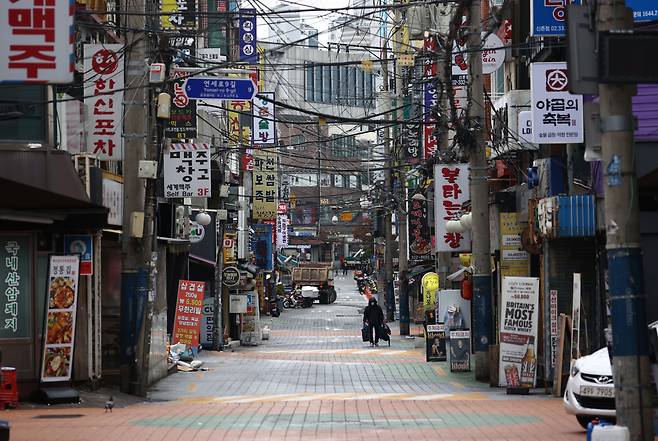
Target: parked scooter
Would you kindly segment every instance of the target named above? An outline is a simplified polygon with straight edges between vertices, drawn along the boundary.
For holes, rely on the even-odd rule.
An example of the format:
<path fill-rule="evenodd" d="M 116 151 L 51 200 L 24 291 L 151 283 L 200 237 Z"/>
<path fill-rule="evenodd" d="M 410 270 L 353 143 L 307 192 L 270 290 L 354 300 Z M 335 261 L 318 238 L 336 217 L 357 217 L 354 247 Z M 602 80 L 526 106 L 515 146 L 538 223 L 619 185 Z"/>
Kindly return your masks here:
<path fill-rule="evenodd" d="M 280 308 L 279 310 L 278 300 L 275 298 L 270 299 L 266 298 L 266 300 L 269 300 L 269 313 L 271 317 L 279 317 L 281 313 Z"/>

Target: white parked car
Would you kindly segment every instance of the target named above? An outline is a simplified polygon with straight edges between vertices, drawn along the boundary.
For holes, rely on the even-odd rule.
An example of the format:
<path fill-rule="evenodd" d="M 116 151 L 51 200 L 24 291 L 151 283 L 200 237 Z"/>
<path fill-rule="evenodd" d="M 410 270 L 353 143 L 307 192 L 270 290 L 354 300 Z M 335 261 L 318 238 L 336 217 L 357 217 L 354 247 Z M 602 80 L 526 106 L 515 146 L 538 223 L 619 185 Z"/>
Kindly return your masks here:
<path fill-rule="evenodd" d="M 614 421 L 616 415 L 615 404 L 615 392 L 610 360 L 607 348 L 602 348 L 590 355 L 582 357 L 575 361 L 571 369 L 570 376 L 566 386 L 563 402 L 567 413 L 575 415 L 579 423 L 585 428 L 590 421 L 597 417 Z"/>

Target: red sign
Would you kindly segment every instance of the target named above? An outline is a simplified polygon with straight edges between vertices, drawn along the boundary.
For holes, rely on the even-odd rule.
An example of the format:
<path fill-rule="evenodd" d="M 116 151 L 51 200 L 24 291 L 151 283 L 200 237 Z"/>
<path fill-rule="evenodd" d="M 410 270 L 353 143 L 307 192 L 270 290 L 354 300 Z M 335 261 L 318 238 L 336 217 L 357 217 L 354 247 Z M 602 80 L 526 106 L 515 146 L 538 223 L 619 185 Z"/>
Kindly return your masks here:
<path fill-rule="evenodd" d="M 278 203 L 278 214 L 283 215 L 287 214 L 287 206 L 286 202 L 282 201 Z"/>
<path fill-rule="evenodd" d="M 173 333 L 172 340 L 173 344 L 181 343 L 190 346 L 194 347 L 198 346 L 199 342 L 202 312 L 205 288 L 205 282 L 181 280 L 179 282 Z"/>

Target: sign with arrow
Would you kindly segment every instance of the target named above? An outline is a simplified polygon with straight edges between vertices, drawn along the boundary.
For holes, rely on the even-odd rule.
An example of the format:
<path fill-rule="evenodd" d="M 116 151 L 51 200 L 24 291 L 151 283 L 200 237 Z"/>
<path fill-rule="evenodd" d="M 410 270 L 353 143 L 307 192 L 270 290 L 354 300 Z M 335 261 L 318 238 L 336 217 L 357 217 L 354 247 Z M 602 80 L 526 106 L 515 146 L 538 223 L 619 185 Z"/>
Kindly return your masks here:
<path fill-rule="evenodd" d="M 231 78 L 209 77 L 196 77 L 194 78 L 188 78 L 185 87 L 185 91 L 190 99 L 208 99 L 231 100 L 252 100 L 257 92 L 257 88 L 250 78 Z"/>

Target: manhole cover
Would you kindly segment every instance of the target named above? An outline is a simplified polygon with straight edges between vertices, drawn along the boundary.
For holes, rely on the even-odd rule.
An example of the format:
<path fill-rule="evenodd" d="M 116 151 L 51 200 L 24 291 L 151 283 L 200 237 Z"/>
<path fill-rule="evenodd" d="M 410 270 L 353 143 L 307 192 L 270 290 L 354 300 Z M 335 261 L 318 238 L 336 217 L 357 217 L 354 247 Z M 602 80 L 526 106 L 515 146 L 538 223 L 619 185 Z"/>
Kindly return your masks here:
<path fill-rule="evenodd" d="M 84 416 L 85 415 L 79 414 L 52 414 L 47 415 L 38 415 L 32 418 L 39 419 L 65 419 L 80 418 Z"/>

